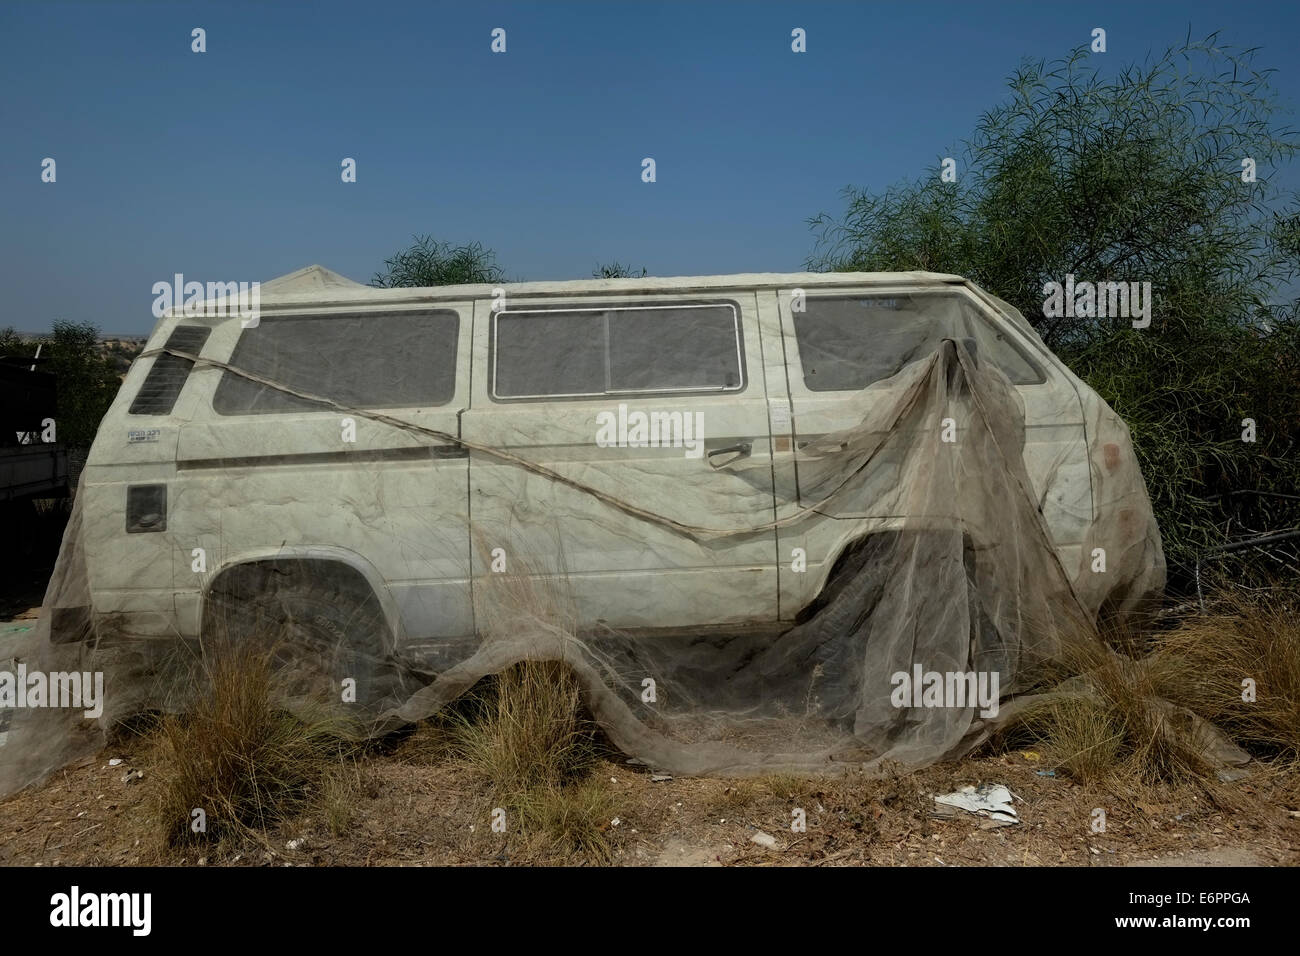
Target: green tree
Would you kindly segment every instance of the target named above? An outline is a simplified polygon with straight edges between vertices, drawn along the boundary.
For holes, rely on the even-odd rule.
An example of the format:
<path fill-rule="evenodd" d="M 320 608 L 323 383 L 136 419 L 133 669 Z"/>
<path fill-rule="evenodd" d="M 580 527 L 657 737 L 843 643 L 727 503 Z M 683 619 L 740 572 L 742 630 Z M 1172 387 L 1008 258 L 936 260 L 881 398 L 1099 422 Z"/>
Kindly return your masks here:
<path fill-rule="evenodd" d="M 22 337 L 12 327 L 0 328 L 0 356 L 19 356 L 28 357 L 33 355 L 35 350 L 35 343 Z"/>
<path fill-rule="evenodd" d="M 636 266 L 620 264 L 617 260 L 609 263 L 597 265 L 592 274 L 592 278 L 638 278 L 648 276 L 648 271 L 642 266 L 638 272 Z"/>
<path fill-rule="evenodd" d="M 496 264 L 494 252 L 477 242 L 456 246 L 425 236 L 414 236 L 412 245 L 385 260 L 385 270 L 375 275 L 369 284 L 381 288 L 404 287 L 420 287 L 480 283 L 496 283 L 504 280 L 504 272 Z"/>
<path fill-rule="evenodd" d="M 99 331 L 94 324 L 82 322 L 55 321 L 53 328 L 53 337 L 41 355 L 50 357 L 44 369 L 55 374 L 58 393 L 57 436 L 60 443 L 73 447 L 88 447 L 93 440 L 103 417 L 117 393 L 121 381 L 110 359 L 104 354 L 99 341 Z"/>
<path fill-rule="evenodd" d="M 1055 63 L 1026 62 L 1009 77 L 1010 97 L 982 115 L 961 151 L 955 183 L 942 181 L 940 163 L 930 174 L 877 192 L 849 187 L 845 214 L 809 220 L 818 238 L 808 267 L 820 270 L 929 270 L 964 275 L 1018 307 L 1050 346 L 1128 421 L 1175 573 L 1191 568 L 1197 553 L 1234 535 L 1299 526 L 1300 464 L 1294 439 L 1300 419 L 1300 370 L 1295 308 L 1278 304 L 1297 268 L 1296 195 L 1272 184 L 1272 171 L 1295 154 L 1298 137 L 1278 121 L 1266 70 L 1254 67 L 1254 52 L 1218 47 L 1213 37 L 1181 44 L 1154 59 L 1103 78 L 1084 48 Z M 1064 282 L 1067 274 L 1089 281 L 1151 281 L 1154 301 L 1150 328 L 1134 329 L 1127 318 L 1089 319 L 1044 317 L 1045 282 Z M 1257 422 L 1257 442 L 1241 440 L 1246 417 Z"/>

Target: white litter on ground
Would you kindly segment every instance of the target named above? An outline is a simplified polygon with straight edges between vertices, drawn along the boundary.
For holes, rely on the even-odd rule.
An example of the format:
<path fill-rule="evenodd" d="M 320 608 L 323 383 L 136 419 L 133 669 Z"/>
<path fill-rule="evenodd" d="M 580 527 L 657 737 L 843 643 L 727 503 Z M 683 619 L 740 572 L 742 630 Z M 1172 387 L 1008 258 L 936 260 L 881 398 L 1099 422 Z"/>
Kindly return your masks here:
<path fill-rule="evenodd" d="M 1010 824 L 1017 824 L 1021 822 L 1012 802 L 1014 795 L 1006 786 L 997 784 L 987 784 L 977 788 L 973 786 L 964 787 L 953 793 L 935 796 L 936 804 L 953 807 Z"/>

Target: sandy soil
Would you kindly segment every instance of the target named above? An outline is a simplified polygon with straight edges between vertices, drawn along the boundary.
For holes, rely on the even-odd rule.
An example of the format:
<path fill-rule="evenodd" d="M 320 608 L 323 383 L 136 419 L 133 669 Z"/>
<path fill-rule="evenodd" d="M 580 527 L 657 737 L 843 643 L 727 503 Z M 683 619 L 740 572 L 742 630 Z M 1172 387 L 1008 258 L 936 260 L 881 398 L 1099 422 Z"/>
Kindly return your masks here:
<path fill-rule="evenodd" d="M 1256 766 L 1251 776 L 1225 787 L 1216 801 L 1200 788 L 1148 788 L 1126 796 L 1040 774 L 1045 765 L 1033 752 L 1011 752 L 879 780 L 861 777 L 653 780 L 645 769 L 605 760 L 595 770 L 609 809 L 599 826 L 613 864 L 638 866 L 1011 865 L 1045 866 L 1292 865 L 1300 864 L 1300 782 L 1294 774 Z M 285 865 L 501 865 L 593 863 L 592 855 L 563 842 L 545 845 L 507 825 L 505 833 L 492 833 L 490 788 L 470 770 L 433 759 L 417 735 L 387 754 L 369 756 L 357 763 L 348 821 L 332 833 L 323 810 L 306 813 L 259 840 L 226 841 L 203 849 L 160 849 L 149 801 L 158 780 L 146 742 L 130 739 L 0 804 L 0 865 L 136 865 Z M 933 795 L 988 781 L 1005 784 L 1019 797 L 1020 825 L 996 826 L 976 815 L 937 816 Z M 791 830 L 792 810 L 804 811 L 806 831 Z M 1097 807 L 1106 811 L 1105 832 L 1092 832 Z M 752 842 L 759 832 L 771 836 L 771 847 Z"/>

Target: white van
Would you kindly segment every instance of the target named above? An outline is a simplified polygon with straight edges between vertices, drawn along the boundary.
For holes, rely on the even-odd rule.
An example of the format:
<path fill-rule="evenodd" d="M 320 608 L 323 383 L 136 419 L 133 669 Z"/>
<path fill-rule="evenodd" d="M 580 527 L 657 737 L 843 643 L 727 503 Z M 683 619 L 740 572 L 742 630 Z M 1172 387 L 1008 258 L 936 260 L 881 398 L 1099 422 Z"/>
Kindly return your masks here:
<path fill-rule="evenodd" d="M 99 430 L 80 483 L 87 576 L 94 615 L 134 635 L 195 637 L 222 612 L 262 603 L 360 649 L 425 661 L 431 669 L 461 658 L 476 632 L 476 596 L 492 573 L 541 563 L 563 569 L 580 623 L 646 633 L 787 627 L 816 602 L 837 564 L 853 546 L 897 527 L 901 518 L 859 496 L 856 504 L 780 526 L 781 520 L 819 503 L 826 490 L 801 483 L 800 450 L 820 436 L 855 426 L 862 418 L 860 394 L 949 339 L 963 340 L 978 361 L 996 364 L 1020 393 L 1025 413 L 1024 463 L 1061 564 L 1073 575 L 1096 513 L 1092 485 L 1100 451 L 1084 425 L 1106 406 L 1045 347 L 1019 313 L 957 276 L 923 273 L 754 274 L 382 289 L 360 285 L 316 265 L 262 285 L 259 319 L 167 316 L 160 320 Z M 704 541 L 635 514 L 639 510 L 697 526 L 766 529 Z M 592 488 L 629 505 L 611 508 Z M 692 513 L 673 513 L 688 498 Z"/>

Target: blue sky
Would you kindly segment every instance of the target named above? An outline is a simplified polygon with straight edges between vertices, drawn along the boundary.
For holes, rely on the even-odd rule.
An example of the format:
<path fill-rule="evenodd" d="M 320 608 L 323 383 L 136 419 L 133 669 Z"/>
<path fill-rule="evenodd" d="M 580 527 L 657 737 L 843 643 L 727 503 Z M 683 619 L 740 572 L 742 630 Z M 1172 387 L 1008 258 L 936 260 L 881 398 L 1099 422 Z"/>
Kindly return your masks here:
<path fill-rule="evenodd" d="M 41 332 L 58 319 L 91 321 L 110 333 L 143 333 L 151 327 L 152 284 L 180 272 L 199 281 L 266 280 L 315 261 L 364 282 L 416 233 L 492 246 L 511 279 L 580 278 L 611 259 L 645 266 L 656 275 L 799 270 L 813 247 L 808 216 L 842 210 L 841 189 L 849 184 L 878 188 L 920 174 L 969 134 L 978 115 L 1004 97 L 1006 75 L 1025 57 L 1053 59 L 1088 41 L 1093 26 L 1107 29 L 1106 66 L 1118 66 L 1219 29 L 1222 43 L 1261 47 L 1256 64 L 1279 69 L 1272 82 L 1285 108 L 1300 104 L 1300 4 L 967 2 L 774 4 L 713 2 L 419 3 L 28 3 L 0 2 L 0 278 L 5 288 L 0 325 Z M 507 30 L 507 53 L 495 56 L 489 49 L 493 27 Z M 342 158 L 357 159 L 358 182 L 340 182 Z M 789 50 L 793 27 L 807 30 L 807 54 Z M 206 29 L 207 53 L 191 53 L 190 30 Z M 57 183 L 39 180 L 43 157 L 57 160 Z M 641 159 L 656 158 L 657 183 L 641 182 Z"/>

